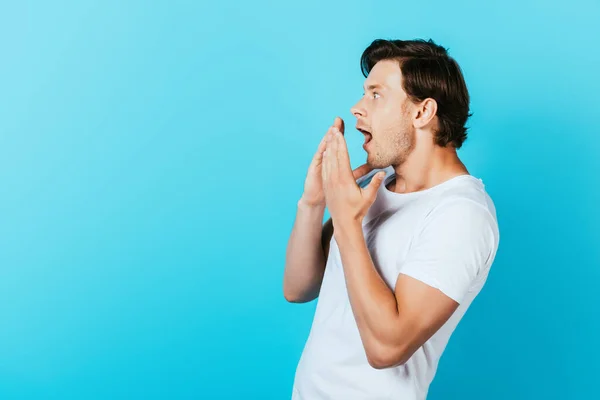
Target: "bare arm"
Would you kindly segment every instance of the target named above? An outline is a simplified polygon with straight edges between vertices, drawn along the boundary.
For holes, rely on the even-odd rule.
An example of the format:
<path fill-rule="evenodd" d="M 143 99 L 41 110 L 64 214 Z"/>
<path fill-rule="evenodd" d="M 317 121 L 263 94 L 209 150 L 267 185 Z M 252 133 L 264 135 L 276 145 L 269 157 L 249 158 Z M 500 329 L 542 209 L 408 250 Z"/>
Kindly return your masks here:
<path fill-rule="evenodd" d="M 346 227 L 336 239 L 340 248 L 351 305 L 355 316 L 368 361 L 372 367 L 379 369 L 386 368 L 405 363 L 419 347 L 433 335 L 450 317 L 458 306 L 456 302 L 438 290 L 410 277 L 400 274 L 394 291 L 388 287 L 375 268 L 369 252 L 366 246 L 360 226 Z"/>
<path fill-rule="evenodd" d="M 469 199 L 461 200 L 453 199 L 436 206 L 424 221 L 413 241 L 410 250 L 400 264 L 395 265 L 398 274 L 394 288 L 389 287 L 376 269 L 364 236 L 363 221 L 376 198 L 384 176 L 379 172 L 363 190 L 353 181 L 345 140 L 338 130 L 334 129 L 333 138 L 329 140 L 323 156 L 322 171 L 324 196 L 335 227 L 334 235 L 340 254 L 349 300 L 368 361 L 375 368 L 385 368 L 404 363 L 451 317 L 481 272 L 488 268 L 496 251 L 498 235 L 494 219 L 486 208 Z"/>
<path fill-rule="evenodd" d="M 295 221 L 287 247 L 283 289 L 286 300 L 298 303 L 308 302 L 318 297 L 325 269 L 330 241 L 333 234 L 333 226 L 330 218 L 323 225 L 324 207 L 309 205 L 300 200 Z"/>
<path fill-rule="evenodd" d="M 336 117 L 334 124 L 322 140 L 311 162 L 305 183 L 304 192 L 297 205 L 297 214 L 287 248 L 283 284 L 284 297 L 291 302 L 301 303 L 311 301 L 318 297 L 324 275 L 330 243 L 334 230 L 331 218 L 323 224 L 323 220 L 326 204 L 323 191 L 322 174 L 322 166 L 323 154 L 334 127 L 343 133 L 344 125 L 342 118 Z M 369 173 L 373 169 L 367 164 L 363 164 L 351 172 L 355 180 Z"/>
<path fill-rule="evenodd" d="M 334 232 L 334 228 L 331 217 L 323 224 L 325 205 L 313 205 L 301 199 L 298 203 L 297 213 L 292 232 L 287 247 L 283 289 L 285 298 L 290 302 L 301 303 L 311 301 L 318 297 L 328 257 L 330 242 Z M 355 181 L 374 170 L 367 164 L 363 164 L 351 172 Z"/>
<path fill-rule="evenodd" d="M 497 237 L 493 223 L 484 209 L 469 201 L 455 201 L 438 208 L 437 215 L 433 212 L 403 264 L 393 289 L 388 287 L 375 268 L 364 238 L 360 223 L 341 223 L 336 226 L 335 236 L 340 249 L 344 272 L 351 304 L 369 362 L 374 368 L 385 368 L 404 363 L 450 318 L 480 271 L 493 259 L 497 245 Z"/>

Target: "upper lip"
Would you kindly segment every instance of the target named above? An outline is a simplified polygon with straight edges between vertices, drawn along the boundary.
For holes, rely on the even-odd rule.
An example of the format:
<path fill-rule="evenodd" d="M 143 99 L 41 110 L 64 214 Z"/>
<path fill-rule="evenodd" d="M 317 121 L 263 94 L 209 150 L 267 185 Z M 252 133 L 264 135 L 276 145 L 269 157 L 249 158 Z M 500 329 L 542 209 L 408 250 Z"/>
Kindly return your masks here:
<path fill-rule="evenodd" d="M 371 135 L 370 131 L 365 127 L 362 125 L 357 124 L 356 127 L 357 130 L 364 134 L 368 134 Z"/>

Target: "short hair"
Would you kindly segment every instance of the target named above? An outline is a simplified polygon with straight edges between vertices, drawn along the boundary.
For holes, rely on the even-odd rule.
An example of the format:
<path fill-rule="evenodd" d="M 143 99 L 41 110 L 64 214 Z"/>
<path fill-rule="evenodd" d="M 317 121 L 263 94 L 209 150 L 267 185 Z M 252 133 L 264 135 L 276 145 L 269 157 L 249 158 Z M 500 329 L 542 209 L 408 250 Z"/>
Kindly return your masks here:
<path fill-rule="evenodd" d="M 449 144 L 458 149 L 466 139 L 468 129 L 465 125 L 468 119 L 473 114 L 469 112 L 470 96 L 461 69 L 456 61 L 448 55 L 447 49 L 438 45 L 431 39 L 427 41 L 421 39 L 411 40 L 390 40 L 376 39 L 364 50 L 360 61 L 362 74 L 366 77 L 377 62 L 384 60 L 398 60 L 403 78 L 403 88 L 412 102 L 419 102 L 432 97 L 437 103 L 437 114 L 439 125 L 435 135 L 435 141 L 437 145 L 444 147 Z"/>

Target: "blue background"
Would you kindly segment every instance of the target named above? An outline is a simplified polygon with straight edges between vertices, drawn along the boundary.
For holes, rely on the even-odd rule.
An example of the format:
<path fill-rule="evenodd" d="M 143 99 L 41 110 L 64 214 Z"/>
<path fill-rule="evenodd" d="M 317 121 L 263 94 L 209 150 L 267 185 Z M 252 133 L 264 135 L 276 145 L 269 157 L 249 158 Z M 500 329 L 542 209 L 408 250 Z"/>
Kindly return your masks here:
<path fill-rule="evenodd" d="M 492 4 L 481 2 L 254 1 L 184 2 L 3 2 L 0 7 L 0 399 L 289 399 L 295 368 L 309 330 L 315 304 L 286 304 L 281 289 L 285 250 L 308 165 L 320 139 L 337 114 L 345 119 L 353 168 L 365 162 L 365 155 L 349 109 L 363 92 L 358 58 L 374 38 L 431 38 L 444 45 L 462 66 L 472 97 L 471 135 L 459 153 L 473 174 L 483 179 L 497 206 L 501 232 L 500 249 L 488 283 L 452 337 L 430 390 L 430 399 L 580 399 L 600 396 L 596 382 L 600 329 L 597 283 L 600 277 L 598 173 L 600 169 L 599 73 L 600 3 L 594 1 L 557 2 L 509 0 Z"/>

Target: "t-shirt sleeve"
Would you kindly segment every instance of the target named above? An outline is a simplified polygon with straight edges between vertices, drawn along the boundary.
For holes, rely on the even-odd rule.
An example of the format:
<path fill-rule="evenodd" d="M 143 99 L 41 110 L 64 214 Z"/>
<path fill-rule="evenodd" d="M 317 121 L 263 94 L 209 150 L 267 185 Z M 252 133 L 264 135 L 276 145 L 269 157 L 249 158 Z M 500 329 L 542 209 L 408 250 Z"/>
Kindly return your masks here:
<path fill-rule="evenodd" d="M 467 199 L 448 201 L 438 206 L 426 217 L 422 226 L 416 234 L 405 259 L 398 264 L 399 273 L 407 275 L 441 291 L 460 304 L 473 283 L 490 265 L 496 252 L 498 240 L 497 227 L 495 220 L 487 209 L 482 205 Z"/>

